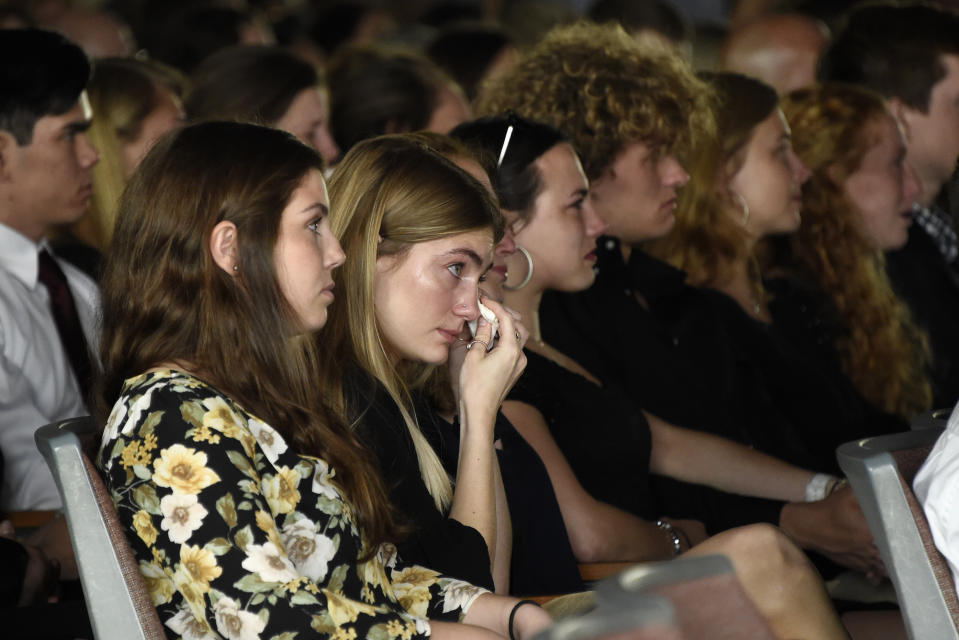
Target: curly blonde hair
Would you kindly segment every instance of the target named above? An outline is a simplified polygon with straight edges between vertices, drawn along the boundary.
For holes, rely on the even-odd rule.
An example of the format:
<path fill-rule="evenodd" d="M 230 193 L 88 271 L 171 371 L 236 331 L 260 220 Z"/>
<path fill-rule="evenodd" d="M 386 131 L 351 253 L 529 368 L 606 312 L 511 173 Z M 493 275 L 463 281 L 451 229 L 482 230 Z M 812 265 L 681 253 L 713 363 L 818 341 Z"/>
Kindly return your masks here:
<path fill-rule="evenodd" d="M 794 150 L 813 174 L 803 188 L 802 226 L 789 242 L 792 265 L 826 291 L 838 310 L 847 331 L 836 341 L 843 369 L 861 394 L 874 405 L 908 419 L 930 407 L 932 396 L 927 374 L 930 356 L 926 336 L 913 322 L 908 309 L 893 291 L 886 274 L 883 254 L 865 237 L 857 207 L 845 194 L 843 185 L 847 177 L 856 170 L 870 146 L 870 131 L 880 118 L 892 117 L 881 95 L 853 85 L 829 84 L 795 91 L 785 98 L 782 106 L 793 131 Z"/>
<path fill-rule="evenodd" d="M 502 115 L 512 111 L 524 117 L 554 126 L 570 138 L 591 181 L 600 176 L 628 144 L 636 142 L 669 149 L 682 156 L 704 134 L 714 129 L 709 106 L 711 93 L 679 55 L 665 45 L 639 44 L 619 26 L 579 23 L 552 30 L 509 71 L 485 84 L 475 104 L 478 115 Z"/>

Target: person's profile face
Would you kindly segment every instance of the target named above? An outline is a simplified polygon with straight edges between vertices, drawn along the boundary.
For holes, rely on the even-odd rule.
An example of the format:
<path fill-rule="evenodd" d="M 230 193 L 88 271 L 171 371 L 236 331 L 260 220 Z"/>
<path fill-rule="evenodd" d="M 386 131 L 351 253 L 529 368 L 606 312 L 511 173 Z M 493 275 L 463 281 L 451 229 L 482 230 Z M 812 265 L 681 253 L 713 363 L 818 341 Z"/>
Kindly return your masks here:
<path fill-rule="evenodd" d="M 492 232 L 485 229 L 413 244 L 401 254 L 377 258 L 374 282 L 374 314 L 381 337 L 394 360 L 439 364 L 447 361 L 450 346 L 461 334 L 467 321 L 474 320 L 479 316 L 478 299 L 480 281 L 491 265 Z"/>
<path fill-rule="evenodd" d="M 610 234 L 618 237 L 628 245 L 663 236 L 671 230 L 675 222 L 675 212 L 678 200 L 678 190 L 689 181 L 689 176 L 672 151 L 642 142 L 634 142 L 627 145 L 616 157 L 610 166 L 593 182 L 590 192 L 591 203 L 599 216 L 608 223 Z"/>
<path fill-rule="evenodd" d="M 777 109 L 755 127 L 745 148 L 742 164 L 730 181 L 728 186 L 731 196 L 730 210 L 732 215 L 743 222 L 744 227 L 755 239 L 769 235 L 794 232 L 800 226 L 801 186 L 809 177 L 809 171 L 792 150 L 790 132 L 782 112 Z M 746 206 L 749 212 L 746 217 Z"/>
<path fill-rule="evenodd" d="M 540 177 L 541 187 L 534 202 L 531 215 L 516 231 L 516 243 L 525 248 L 532 258 L 536 286 L 564 291 L 578 291 L 589 287 L 596 278 L 593 269 L 596 259 L 596 238 L 605 231 L 606 225 L 593 209 L 588 197 L 589 185 L 576 153 L 568 143 L 559 143 L 537 158 L 535 165 Z M 517 273 L 527 268 L 524 257 L 517 253 L 508 263 L 510 269 Z"/>
<path fill-rule="evenodd" d="M 274 263 L 280 289 L 297 316 L 301 331 L 306 332 L 318 330 L 326 324 L 328 307 L 334 300 L 332 271 L 343 263 L 345 256 L 329 225 L 329 202 L 325 184 L 320 171 L 313 170 L 305 176 L 281 214 L 277 240 L 274 250 Z"/>
<path fill-rule="evenodd" d="M 885 114 L 866 123 L 861 134 L 867 140 L 867 147 L 857 167 L 845 180 L 842 186 L 845 194 L 858 213 L 862 231 L 872 245 L 881 250 L 891 250 L 900 248 L 905 245 L 911 220 L 910 212 L 911 204 L 919 196 L 920 188 L 917 178 L 907 162 L 905 143 L 900 129 L 892 116 Z"/>
<path fill-rule="evenodd" d="M 157 100 L 154 107 L 141 123 L 138 135 L 132 139 L 121 142 L 121 150 L 125 175 L 127 179 L 131 176 L 141 160 L 161 136 L 183 124 L 184 116 L 181 100 L 170 90 L 157 84 L 156 89 Z"/>
<path fill-rule="evenodd" d="M 501 240 L 494 248 L 492 265 L 482 281 L 480 287 L 481 293 L 490 297 L 501 303 L 504 295 L 502 287 L 507 277 L 507 260 L 516 250 L 515 242 L 511 228 L 511 224 L 516 218 L 514 213 L 503 211 L 507 223 Z M 450 158 L 455 164 L 475 178 L 485 188 L 492 198 L 497 199 L 486 171 L 474 160 L 461 157 Z"/>
<path fill-rule="evenodd" d="M 73 223 L 86 213 L 92 193 L 92 169 L 98 159 L 98 154 L 85 133 L 91 124 L 92 113 L 84 91 L 75 105 L 63 114 L 41 116 L 35 124 L 30 144 L 18 145 L 11 134 L 4 133 L 11 152 L 4 154 L 9 188 L 6 204 L 9 224 L 25 235 L 35 240 L 42 238 L 53 225 Z"/>
<path fill-rule="evenodd" d="M 333 138 L 329 128 L 329 109 L 327 93 L 324 88 L 315 87 L 304 89 L 297 93 L 287 110 L 274 125 L 276 128 L 289 132 L 318 151 L 329 166 L 339 160 L 340 150 Z"/>
<path fill-rule="evenodd" d="M 931 88 L 929 99 L 929 106 L 926 112 L 906 108 L 903 115 L 908 142 L 908 160 L 916 171 L 922 186 L 921 202 L 928 205 L 937 195 L 939 190 L 952 175 L 959 157 L 959 55 L 947 54 L 939 57 L 947 74 Z"/>

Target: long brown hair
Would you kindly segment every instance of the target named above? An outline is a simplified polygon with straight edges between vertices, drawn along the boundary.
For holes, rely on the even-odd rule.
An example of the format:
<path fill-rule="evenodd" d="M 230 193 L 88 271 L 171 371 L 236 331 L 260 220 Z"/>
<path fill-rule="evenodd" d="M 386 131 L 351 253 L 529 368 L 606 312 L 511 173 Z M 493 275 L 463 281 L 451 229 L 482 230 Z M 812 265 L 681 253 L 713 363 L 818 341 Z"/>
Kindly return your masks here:
<path fill-rule="evenodd" d="M 200 376 L 278 430 L 302 454 L 322 457 L 337 469 L 337 480 L 352 505 L 370 554 L 395 531 L 380 478 L 369 462 L 370 454 L 328 405 L 316 386 L 320 350 L 312 335 L 297 335 L 297 317 L 279 287 L 273 259 L 281 214 L 298 186 L 310 172 L 322 170 L 322 160 L 316 152 L 284 132 L 248 124 L 212 122 L 189 126 L 162 139 L 140 164 L 121 199 L 113 247 L 107 259 L 102 285 L 104 325 L 100 351 L 105 370 L 97 392 L 102 416 L 120 394 L 124 380 L 167 361 L 187 361 Z M 213 227 L 225 219 L 237 225 L 239 269 L 234 278 L 216 265 L 208 248 Z"/>
<path fill-rule="evenodd" d="M 489 228 L 495 245 L 503 234 L 502 216 L 489 194 L 474 178 L 413 136 L 395 135 L 368 139 L 356 145 L 341 161 L 330 181 L 329 190 L 332 203 L 331 226 L 348 257 L 336 276 L 337 291 L 343 290 L 349 305 L 333 305 L 322 338 L 334 351 L 324 372 L 323 387 L 331 390 L 335 408 L 350 411 L 340 373 L 344 364 L 353 364 L 380 382 L 399 408 L 413 441 L 423 481 L 440 510 L 446 510 L 452 498 L 451 483 L 436 454 L 419 430 L 410 393 L 425 384 L 433 367 L 412 361 L 393 366 L 376 320 L 373 297 L 377 257 L 406 253 L 413 244 Z"/>
<path fill-rule="evenodd" d="M 885 271 L 884 255 L 866 238 L 858 210 L 843 189 L 846 178 L 856 170 L 871 145 L 869 131 L 880 118 L 892 117 L 881 96 L 870 90 L 850 85 L 829 84 L 795 91 L 784 99 L 783 107 L 793 131 L 794 150 L 813 175 L 803 186 L 802 224 L 789 242 L 790 257 L 780 257 L 780 265 L 796 269 L 827 292 L 840 314 L 847 332 L 840 336 L 837 344 L 844 371 L 863 396 L 876 406 L 908 419 L 930 407 L 931 391 L 927 375 L 929 357 L 927 339 L 912 320 L 909 311 L 893 291 Z"/>
<path fill-rule="evenodd" d="M 690 180 L 680 193 L 674 228 L 666 236 L 648 244 L 647 249 L 650 253 L 686 271 L 690 284 L 720 288 L 730 278 L 732 266 L 746 259 L 751 284 L 758 299 L 762 296 L 761 278 L 753 256 L 747 252 L 748 242 L 747 232 L 729 212 L 739 207 L 729 192 L 728 185 L 745 160 L 745 150 L 756 128 L 778 108 L 779 100 L 776 90 L 760 81 L 737 73 L 701 74 L 715 90 L 718 97 L 716 108 L 717 131 L 715 136 L 704 139 L 689 165 Z"/>

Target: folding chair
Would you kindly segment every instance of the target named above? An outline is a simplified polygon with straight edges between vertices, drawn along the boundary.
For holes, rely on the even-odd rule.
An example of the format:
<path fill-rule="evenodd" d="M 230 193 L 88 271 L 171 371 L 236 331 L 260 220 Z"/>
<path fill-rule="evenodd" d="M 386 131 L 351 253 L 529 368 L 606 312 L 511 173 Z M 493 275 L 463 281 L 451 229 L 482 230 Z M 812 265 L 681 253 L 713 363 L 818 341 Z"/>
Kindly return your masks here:
<path fill-rule="evenodd" d="M 959 601 L 947 562 L 935 547 L 927 520 L 911 488 L 914 477 L 942 432 L 942 428 L 928 428 L 902 433 L 864 439 L 841 445 L 837 451 L 838 462 L 856 494 L 895 589 L 909 636 L 914 639 L 959 640 Z"/>
<path fill-rule="evenodd" d="M 638 596 L 658 596 L 666 598 L 672 604 L 679 629 L 687 640 L 721 640 L 728 639 L 773 640 L 775 636 L 768 624 L 747 596 L 733 570 L 731 561 L 723 554 L 673 559 L 669 561 L 638 564 L 598 584 L 596 589 L 599 606 L 626 606 Z"/>
<path fill-rule="evenodd" d="M 48 424 L 35 431 L 35 441 L 54 476 L 64 505 L 67 523 L 94 635 L 99 640 L 115 639 L 132 640 L 165 640 L 166 636 L 147 588 L 119 521 L 110 495 L 96 469 L 84 453 L 80 437 L 89 437 L 97 430 L 93 419 L 88 416 Z"/>
<path fill-rule="evenodd" d="M 952 408 L 932 410 L 914 417 L 910 422 L 910 430 L 935 429 L 943 429 L 946 427 Z"/>

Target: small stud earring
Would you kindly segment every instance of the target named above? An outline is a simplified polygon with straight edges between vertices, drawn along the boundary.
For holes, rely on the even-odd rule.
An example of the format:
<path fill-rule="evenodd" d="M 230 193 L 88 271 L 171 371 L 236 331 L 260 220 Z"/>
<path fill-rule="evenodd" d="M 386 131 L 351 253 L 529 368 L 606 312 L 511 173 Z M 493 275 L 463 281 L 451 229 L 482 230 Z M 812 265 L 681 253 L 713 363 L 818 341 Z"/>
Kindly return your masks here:
<path fill-rule="evenodd" d="M 235 264 L 233 266 L 233 271 L 236 272 L 238 271 L 238 266 L 239 265 Z"/>

